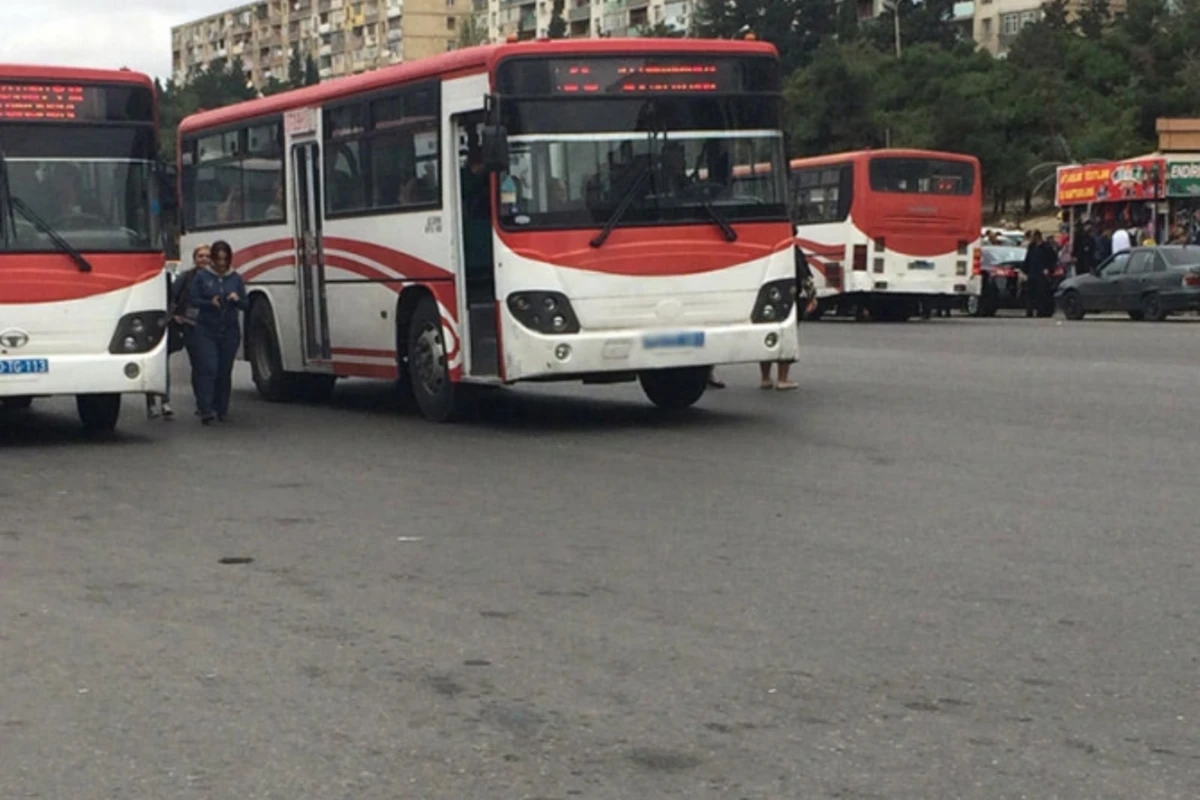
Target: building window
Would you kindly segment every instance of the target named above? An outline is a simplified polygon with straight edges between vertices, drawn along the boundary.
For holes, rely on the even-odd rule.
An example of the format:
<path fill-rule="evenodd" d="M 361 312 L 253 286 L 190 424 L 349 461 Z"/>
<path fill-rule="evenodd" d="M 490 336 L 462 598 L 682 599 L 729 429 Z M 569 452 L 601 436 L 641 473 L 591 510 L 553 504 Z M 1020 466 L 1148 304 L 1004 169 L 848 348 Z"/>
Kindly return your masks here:
<path fill-rule="evenodd" d="M 1001 27 L 1002 33 L 1006 36 L 1014 36 L 1019 33 L 1021 22 L 1019 13 L 1009 13 L 1001 16 Z"/>
<path fill-rule="evenodd" d="M 457 21 L 456 17 L 450 16 L 446 18 L 446 29 L 450 31 L 456 30 L 456 25 Z"/>

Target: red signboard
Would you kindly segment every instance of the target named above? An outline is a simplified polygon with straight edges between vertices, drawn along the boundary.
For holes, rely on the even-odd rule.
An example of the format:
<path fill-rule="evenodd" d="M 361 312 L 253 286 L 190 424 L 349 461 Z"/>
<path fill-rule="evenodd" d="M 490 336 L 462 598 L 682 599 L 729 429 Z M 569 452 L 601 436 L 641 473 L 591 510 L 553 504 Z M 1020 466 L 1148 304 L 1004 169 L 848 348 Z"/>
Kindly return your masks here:
<path fill-rule="evenodd" d="M 1163 182 L 1166 171 L 1164 159 L 1144 159 L 1128 161 L 1100 163 L 1059 167 L 1057 172 L 1056 203 L 1059 207 L 1131 200 L 1149 200 L 1164 197 Z"/>
<path fill-rule="evenodd" d="M 39 120 L 72 120 L 77 117 L 79 108 L 85 101 L 84 88 L 80 86 L 37 84 L 0 84 L 0 119 Z"/>

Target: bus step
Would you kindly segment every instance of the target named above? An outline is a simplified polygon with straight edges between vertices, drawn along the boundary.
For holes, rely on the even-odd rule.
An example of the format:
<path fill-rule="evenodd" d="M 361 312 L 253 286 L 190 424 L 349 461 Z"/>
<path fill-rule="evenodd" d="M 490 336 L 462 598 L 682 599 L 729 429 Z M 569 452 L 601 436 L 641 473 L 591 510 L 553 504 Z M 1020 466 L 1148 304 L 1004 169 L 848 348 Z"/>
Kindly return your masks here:
<path fill-rule="evenodd" d="M 471 374 L 478 377 L 493 377 L 499 375 L 499 359 L 496 329 L 496 312 L 494 303 L 486 303 L 470 304 Z"/>

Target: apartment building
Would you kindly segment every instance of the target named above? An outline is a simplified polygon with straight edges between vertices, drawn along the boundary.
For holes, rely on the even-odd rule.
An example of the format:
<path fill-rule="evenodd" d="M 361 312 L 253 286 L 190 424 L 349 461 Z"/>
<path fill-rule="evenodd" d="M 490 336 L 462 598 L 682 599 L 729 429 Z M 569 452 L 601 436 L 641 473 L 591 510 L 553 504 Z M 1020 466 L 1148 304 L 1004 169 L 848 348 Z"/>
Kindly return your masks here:
<path fill-rule="evenodd" d="M 1024 27 L 1042 19 L 1044 0 L 974 0 L 974 18 L 973 37 L 980 46 L 997 56 L 1004 57 Z M 1076 18 L 1084 6 L 1083 0 L 1070 0 L 1067 4 L 1068 18 Z M 1109 0 L 1110 15 L 1123 14 L 1126 8 L 1126 0 Z"/>
<path fill-rule="evenodd" d="M 315 59 L 322 79 L 356 73 L 405 60 L 430 56 L 457 47 L 461 22 L 471 13 L 471 0 L 260 0 L 172 28 L 172 62 L 174 79 L 182 82 L 194 70 L 217 59 L 241 58 L 248 83 L 259 89 L 273 78 L 284 81 L 288 76 L 288 64 L 294 53 Z"/>
<path fill-rule="evenodd" d="M 660 25 L 683 33 L 690 29 L 696 0 L 564 0 L 562 16 L 566 25 L 566 35 L 571 38 L 586 38 L 636 36 Z M 476 24 L 489 41 L 503 41 L 512 36 L 524 40 L 547 36 L 554 13 L 554 0 L 473 0 L 473 9 L 476 14 Z"/>

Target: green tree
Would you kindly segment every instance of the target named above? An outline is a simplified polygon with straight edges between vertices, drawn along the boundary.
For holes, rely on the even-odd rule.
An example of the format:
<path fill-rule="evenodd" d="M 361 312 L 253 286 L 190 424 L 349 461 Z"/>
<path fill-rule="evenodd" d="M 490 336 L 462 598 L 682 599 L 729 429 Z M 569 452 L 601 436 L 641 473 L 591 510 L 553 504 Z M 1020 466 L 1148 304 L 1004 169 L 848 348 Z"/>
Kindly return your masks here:
<path fill-rule="evenodd" d="M 552 8 L 552 17 L 547 29 L 547 34 L 550 39 L 561 39 L 566 37 L 568 30 L 564 12 L 565 0 L 554 0 Z"/>
<path fill-rule="evenodd" d="M 459 26 L 459 37 L 458 44 L 460 48 L 464 48 L 484 44 L 488 41 L 488 32 L 486 26 L 481 24 L 478 18 L 472 14 L 460 20 Z"/>
<path fill-rule="evenodd" d="M 694 17 L 696 36 L 730 39 L 743 37 L 747 33 L 753 33 L 758 39 L 773 43 L 779 51 L 784 74 L 790 74 L 794 69 L 807 65 L 823 42 L 829 40 L 837 29 L 837 0 L 698 0 Z"/>
<path fill-rule="evenodd" d="M 306 86 L 317 85 L 320 81 L 320 75 L 317 63 L 313 56 L 310 54 L 305 58 L 305 63 L 303 85 Z"/>
<path fill-rule="evenodd" d="M 1111 19 L 1110 6 L 1108 0 L 1086 0 L 1079 15 L 1078 26 L 1080 31 L 1087 39 L 1100 40 Z"/>
<path fill-rule="evenodd" d="M 298 88 L 304 85 L 304 61 L 302 56 L 298 47 L 294 47 L 290 56 L 288 64 L 287 83 L 290 88 Z"/>
<path fill-rule="evenodd" d="M 653 25 L 642 27 L 638 32 L 639 36 L 650 38 L 682 38 L 686 36 L 686 31 L 677 28 L 663 21 L 659 21 Z"/>

